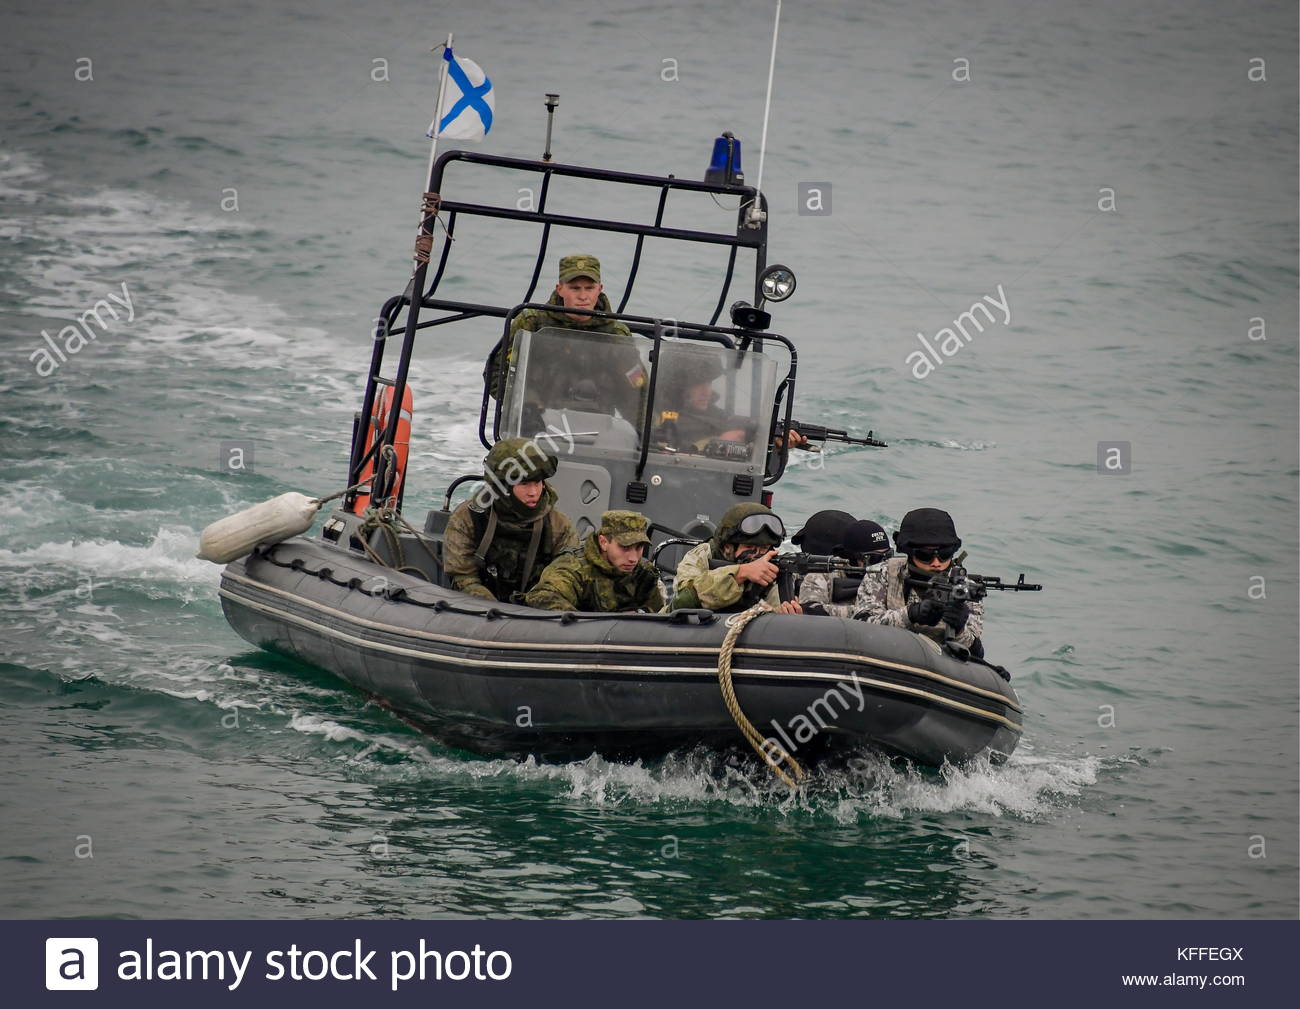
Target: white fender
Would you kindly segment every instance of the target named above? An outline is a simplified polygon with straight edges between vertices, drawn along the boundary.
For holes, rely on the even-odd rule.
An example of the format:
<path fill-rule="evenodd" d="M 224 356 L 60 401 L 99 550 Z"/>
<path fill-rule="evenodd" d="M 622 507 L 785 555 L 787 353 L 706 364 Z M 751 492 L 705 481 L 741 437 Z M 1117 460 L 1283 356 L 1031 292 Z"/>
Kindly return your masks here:
<path fill-rule="evenodd" d="M 320 506 L 318 500 L 296 492 L 288 492 L 215 522 L 206 527 L 200 536 L 198 557 L 219 564 L 225 564 L 249 553 L 258 545 L 276 543 L 305 531 L 312 525 Z"/>

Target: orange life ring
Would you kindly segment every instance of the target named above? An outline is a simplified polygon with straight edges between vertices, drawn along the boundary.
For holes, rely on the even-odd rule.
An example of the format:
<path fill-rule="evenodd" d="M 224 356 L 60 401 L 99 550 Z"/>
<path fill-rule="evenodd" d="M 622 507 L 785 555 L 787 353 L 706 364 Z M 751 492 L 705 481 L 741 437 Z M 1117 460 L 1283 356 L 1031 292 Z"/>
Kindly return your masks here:
<path fill-rule="evenodd" d="M 413 406 L 412 390 L 408 383 L 403 390 L 402 407 L 398 420 L 393 446 L 396 470 L 392 494 L 393 499 L 400 497 L 409 455 L 409 447 Z M 389 423 L 389 411 L 393 398 L 393 387 L 384 385 L 381 395 L 377 396 L 374 403 L 371 420 L 368 424 L 364 438 L 365 451 L 369 452 Z M 376 460 L 373 456 L 366 463 L 362 470 L 359 481 L 366 485 L 357 494 L 353 508 L 354 514 L 361 515 L 371 503 L 370 481 L 374 473 Z"/>

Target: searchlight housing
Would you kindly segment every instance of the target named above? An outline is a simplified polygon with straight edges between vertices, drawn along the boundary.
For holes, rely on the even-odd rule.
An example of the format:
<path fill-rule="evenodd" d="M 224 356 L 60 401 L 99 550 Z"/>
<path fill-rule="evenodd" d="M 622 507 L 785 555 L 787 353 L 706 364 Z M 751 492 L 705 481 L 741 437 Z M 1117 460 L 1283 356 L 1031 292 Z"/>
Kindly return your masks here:
<path fill-rule="evenodd" d="M 794 272 L 789 268 L 781 264 L 773 264 L 765 269 L 760 276 L 760 289 L 765 301 L 780 302 L 789 298 L 795 291 L 797 282 Z"/>

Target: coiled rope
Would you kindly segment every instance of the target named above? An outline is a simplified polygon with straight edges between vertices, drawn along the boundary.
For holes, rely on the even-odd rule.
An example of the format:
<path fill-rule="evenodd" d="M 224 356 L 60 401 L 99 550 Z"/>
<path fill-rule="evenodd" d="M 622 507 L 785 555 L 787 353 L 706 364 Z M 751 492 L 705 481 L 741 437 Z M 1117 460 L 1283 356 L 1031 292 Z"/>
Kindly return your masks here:
<path fill-rule="evenodd" d="M 437 570 L 439 562 L 423 536 L 394 508 L 370 506 L 365 510 L 362 523 L 358 530 L 357 537 L 362 547 L 371 560 L 381 566 L 390 567 L 401 572 L 414 575 L 428 582 L 429 576 L 418 567 L 407 565 L 396 526 L 400 524 L 426 552 L 434 566 L 431 570 Z M 376 530 L 383 533 L 391 556 L 396 563 L 388 563 L 373 550 L 369 543 L 370 535 Z"/>
<path fill-rule="evenodd" d="M 780 761 L 774 760 L 764 745 L 765 738 L 746 717 L 737 699 L 732 680 L 732 667 L 733 653 L 740 636 L 746 626 L 753 620 L 767 612 L 775 612 L 766 602 L 760 601 L 746 610 L 729 617 L 726 622 L 728 629 L 719 651 L 717 672 L 724 702 L 734 721 L 746 739 L 779 778 L 792 789 L 796 788 L 796 779 L 802 779 L 805 775 L 804 770 L 794 757 L 778 745 L 774 744 L 776 751 L 780 756 Z M 780 765 L 782 761 L 790 768 L 791 774 L 787 774 Z"/>

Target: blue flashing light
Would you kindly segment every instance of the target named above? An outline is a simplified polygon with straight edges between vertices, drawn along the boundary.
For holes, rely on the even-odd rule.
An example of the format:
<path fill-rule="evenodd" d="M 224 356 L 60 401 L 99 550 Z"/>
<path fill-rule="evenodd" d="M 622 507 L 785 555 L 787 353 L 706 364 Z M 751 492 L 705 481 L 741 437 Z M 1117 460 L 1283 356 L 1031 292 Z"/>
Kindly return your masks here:
<path fill-rule="evenodd" d="M 741 166 L 741 141 L 736 139 L 729 131 L 715 139 L 710 164 L 705 174 L 705 182 L 723 185 L 744 185 L 744 176 Z"/>

